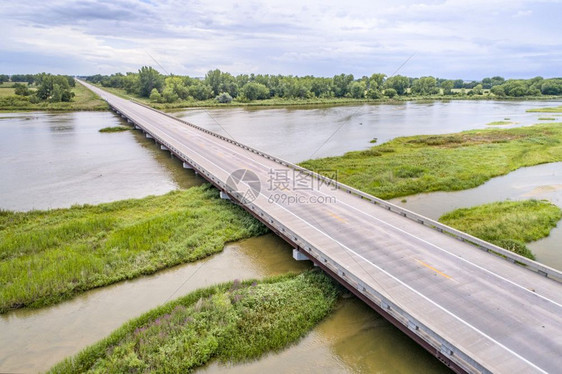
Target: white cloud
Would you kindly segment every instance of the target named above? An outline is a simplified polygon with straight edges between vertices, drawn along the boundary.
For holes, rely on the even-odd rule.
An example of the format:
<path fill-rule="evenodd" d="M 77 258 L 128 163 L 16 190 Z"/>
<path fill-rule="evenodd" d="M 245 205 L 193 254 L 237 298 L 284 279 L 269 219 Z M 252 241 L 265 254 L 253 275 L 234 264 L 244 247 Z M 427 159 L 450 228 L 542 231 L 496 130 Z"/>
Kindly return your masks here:
<path fill-rule="evenodd" d="M 124 0 L 75 2 L 68 0 L 41 2 L 24 0 L 14 4 L 0 4 L 0 31 L 4 35 L 0 47 L 3 58 L 0 64 L 0 71 L 15 73 L 36 65 L 36 71 L 59 69 L 63 72 L 87 74 L 137 70 L 142 64 L 156 66 L 149 53 L 168 71 L 180 74 L 203 75 L 207 70 L 217 67 L 235 74 L 255 72 L 267 73 L 331 75 L 342 72 L 362 75 L 377 72 L 391 73 L 410 56 L 415 55 L 400 73 L 411 75 L 475 78 L 499 74 L 508 76 L 561 75 L 554 67 L 562 65 L 560 32 L 562 28 L 558 20 L 562 7 L 559 1 L 493 0 L 397 1 L 391 3 L 383 1 L 331 0 L 308 2 L 284 0 L 237 2 L 216 0 L 212 2 L 171 0 L 159 2 Z"/>

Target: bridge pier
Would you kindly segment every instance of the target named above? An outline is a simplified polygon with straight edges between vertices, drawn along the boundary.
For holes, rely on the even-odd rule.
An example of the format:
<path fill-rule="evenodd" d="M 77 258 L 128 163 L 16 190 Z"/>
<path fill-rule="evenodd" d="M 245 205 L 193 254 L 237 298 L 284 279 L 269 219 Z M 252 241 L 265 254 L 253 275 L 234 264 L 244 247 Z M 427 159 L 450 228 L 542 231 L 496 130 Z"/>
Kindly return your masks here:
<path fill-rule="evenodd" d="M 310 260 L 306 255 L 296 249 L 293 249 L 293 258 L 297 261 L 306 261 Z"/>
<path fill-rule="evenodd" d="M 140 129 L 142 128 L 137 125 L 135 125 L 134 128 L 138 130 L 142 130 Z"/>
<path fill-rule="evenodd" d="M 153 137 L 148 133 L 145 134 L 146 138 L 151 139 L 153 139 Z"/>
<path fill-rule="evenodd" d="M 193 169 L 193 167 L 185 162 L 183 162 L 183 168 L 186 169 Z"/>
<path fill-rule="evenodd" d="M 169 151 L 169 149 L 163 145 L 160 145 L 161 150 L 168 151 Z"/>
<path fill-rule="evenodd" d="M 231 200 L 227 193 L 223 192 L 225 191 L 220 191 L 220 198 L 223 199 L 227 200 Z"/>

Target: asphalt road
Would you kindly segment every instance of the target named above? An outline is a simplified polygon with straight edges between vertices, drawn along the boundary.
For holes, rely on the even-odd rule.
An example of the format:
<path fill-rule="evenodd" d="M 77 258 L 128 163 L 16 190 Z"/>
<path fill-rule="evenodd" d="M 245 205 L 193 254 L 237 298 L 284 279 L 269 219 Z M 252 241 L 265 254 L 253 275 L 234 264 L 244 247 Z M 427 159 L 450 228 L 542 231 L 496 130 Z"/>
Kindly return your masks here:
<path fill-rule="evenodd" d="M 250 169 L 259 179 L 260 191 L 254 203 L 335 260 L 353 274 L 482 365 L 494 373 L 562 372 L 562 284 L 525 269 L 449 236 L 436 231 L 349 194 L 326 185 L 318 186 L 317 181 L 308 181 L 282 165 L 203 132 L 155 111 L 87 85 L 121 112 L 151 133 L 160 137 L 210 171 L 219 180 L 226 182 L 230 174 L 239 169 Z"/>

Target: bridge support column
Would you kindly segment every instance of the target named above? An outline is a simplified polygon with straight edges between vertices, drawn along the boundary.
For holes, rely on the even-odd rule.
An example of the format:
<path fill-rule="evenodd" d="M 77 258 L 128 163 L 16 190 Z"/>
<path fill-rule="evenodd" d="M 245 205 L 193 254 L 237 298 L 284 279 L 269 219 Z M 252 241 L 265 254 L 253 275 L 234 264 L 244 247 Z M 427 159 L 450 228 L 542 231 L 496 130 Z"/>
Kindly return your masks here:
<path fill-rule="evenodd" d="M 183 162 L 183 168 L 186 169 L 193 169 L 193 167 L 185 162 Z"/>
<path fill-rule="evenodd" d="M 153 137 L 148 133 L 145 134 L 146 138 L 151 139 L 153 139 Z"/>
<path fill-rule="evenodd" d="M 169 151 L 169 149 L 163 145 L 160 145 L 161 150 L 168 151 Z"/>
<path fill-rule="evenodd" d="M 134 128 L 138 130 L 142 130 L 140 129 L 142 128 L 137 125 L 135 125 Z"/>
<path fill-rule="evenodd" d="M 221 191 L 220 192 L 220 197 L 221 199 L 230 200 L 230 197 L 225 192 Z"/>
<path fill-rule="evenodd" d="M 293 249 L 293 258 L 297 261 L 306 261 L 310 259 L 304 254 L 296 249 Z"/>

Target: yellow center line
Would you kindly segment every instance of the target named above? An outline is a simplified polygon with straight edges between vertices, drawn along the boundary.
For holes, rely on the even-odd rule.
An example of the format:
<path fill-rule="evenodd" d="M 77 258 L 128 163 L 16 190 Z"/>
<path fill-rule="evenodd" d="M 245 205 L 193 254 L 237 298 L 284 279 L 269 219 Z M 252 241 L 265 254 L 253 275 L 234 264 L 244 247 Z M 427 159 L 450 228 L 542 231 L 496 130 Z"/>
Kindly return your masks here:
<path fill-rule="evenodd" d="M 336 219 L 342 222 L 348 222 L 343 218 L 330 211 L 328 211 L 329 214 Z"/>
<path fill-rule="evenodd" d="M 448 275 L 440 271 L 428 264 L 418 259 L 416 259 L 417 262 L 426 267 L 430 269 L 436 273 L 448 279 L 452 279 L 451 276 Z"/>

